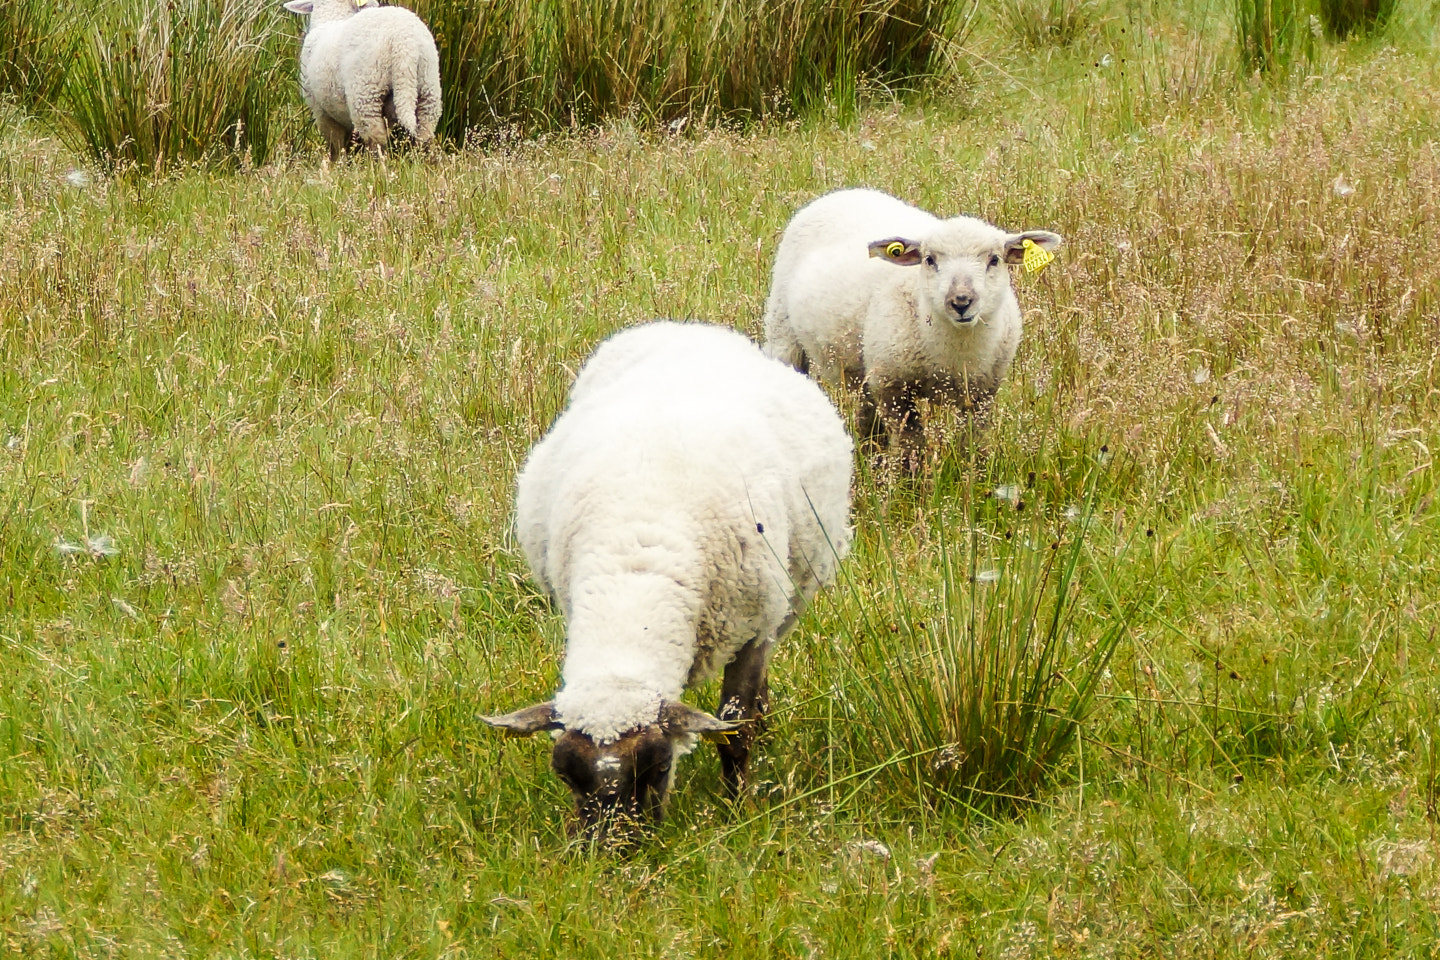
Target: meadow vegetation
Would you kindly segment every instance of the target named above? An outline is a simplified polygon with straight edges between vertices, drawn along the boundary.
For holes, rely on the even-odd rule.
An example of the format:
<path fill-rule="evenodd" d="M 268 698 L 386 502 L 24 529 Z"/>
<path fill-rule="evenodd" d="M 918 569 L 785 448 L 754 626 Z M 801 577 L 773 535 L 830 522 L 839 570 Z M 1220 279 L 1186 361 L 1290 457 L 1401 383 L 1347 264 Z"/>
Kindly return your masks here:
<path fill-rule="evenodd" d="M 600 124 L 457 141 L 439 153 L 331 166 L 290 90 L 270 157 L 111 171 L 73 137 L 63 98 L 44 111 L 13 96 L 0 109 L 0 954 L 21 956 L 1120 957 L 1435 956 L 1440 937 L 1440 602 L 1440 510 L 1433 454 L 1440 442 L 1440 67 L 1433 2 L 1399 6 L 1369 28 L 1311 36 L 1310 54 L 1273 73 L 1245 67 L 1235 3 L 1084 2 L 1033 5 L 1075 27 L 1022 29 L 1020 0 L 969 17 L 926 54 L 939 77 L 904 98 L 877 76 L 858 77 L 852 115 L 824 108 L 742 125 L 611 105 Z M 757 334 L 774 243 L 794 208 L 824 190 L 859 184 L 887 190 L 928 208 L 1063 233 L 1061 258 L 1039 276 L 1016 276 L 1027 335 L 978 452 L 934 430 L 928 465 L 914 483 L 860 460 L 854 555 L 776 656 L 771 723 L 750 797 L 727 803 L 712 752 L 682 764 L 669 817 L 649 845 L 624 857 L 571 848 L 545 742 L 503 740 L 475 719 L 552 693 L 564 625 L 530 583 L 507 524 L 516 468 L 561 407 L 574 369 L 608 332 L 658 316 L 701 318 Z M 214 76 L 212 102 L 240 87 Z"/>

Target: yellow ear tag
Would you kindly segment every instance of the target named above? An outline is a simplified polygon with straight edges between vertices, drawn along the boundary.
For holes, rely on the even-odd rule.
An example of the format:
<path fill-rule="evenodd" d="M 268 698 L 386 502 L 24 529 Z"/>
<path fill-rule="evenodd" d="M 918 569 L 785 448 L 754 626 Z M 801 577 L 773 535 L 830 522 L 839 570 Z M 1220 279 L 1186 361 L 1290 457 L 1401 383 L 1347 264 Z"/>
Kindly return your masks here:
<path fill-rule="evenodd" d="M 905 245 L 898 241 L 894 241 L 886 246 L 886 253 L 890 258 L 895 259 L 899 258 L 905 251 Z"/>
<path fill-rule="evenodd" d="M 1022 242 L 1023 254 L 1022 263 L 1026 274 L 1038 274 L 1055 259 L 1055 255 L 1036 244 L 1033 240 L 1026 238 Z"/>

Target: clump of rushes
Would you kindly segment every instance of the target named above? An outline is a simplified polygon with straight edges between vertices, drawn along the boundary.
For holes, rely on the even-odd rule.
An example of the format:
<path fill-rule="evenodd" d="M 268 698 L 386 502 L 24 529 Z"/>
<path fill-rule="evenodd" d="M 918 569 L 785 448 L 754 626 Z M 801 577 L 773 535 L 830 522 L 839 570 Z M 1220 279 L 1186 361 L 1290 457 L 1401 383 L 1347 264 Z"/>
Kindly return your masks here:
<path fill-rule="evenodd" d="M 1028 802 L 1061 771 L 1091 710 L 1097 690 L 1139 607 L 1149 597 L 1148 576 L 1120 586 L 1132 536 L 1145 530 L 1131 526 L 1097 550 L 1092 542 L 1098 504 L 1114 474 L 1103 455 L 1089 467 L 1079 503 L 1033 506 L 1019 486 L 1005 485 L 993 493 L 1001 511 L 994 528 L 980 520 L 959 545 L 941 534 L 936 544 L 939 583 L 929 592 L 916 591 L 914 579 L 897 572 L 898 554 L 882 533 L 882 549 L 890 555 L 894 588 L 852 597 L 863 612 L 851 635 L 839 644 L 847 657 L 838 686 L 847 705 L 856 765 L 882 768 L 892 790 L 930 806 L 952 805 L 997 813 Z M 976 503 L 966 503 L 965 516 L 986 512 Z M 882 596 L 890 609 L 877 609 L 872 598 Z"/>
<path fill-rule="evenodd" d="M 928 72 L 936 41 L 952 32 L 957 4 L 949 0 L 740 0 L 724 4 L 701 4 L 671 0 L 498 0 L 482 5 L 451 0 L 413 0 L 412 7 L 433 30 L 440 54 L 445 103 L 439 132 L 455 140 L 478 128 L 514 123 L 528 129 L 591 123 L 607 116 L 630 116 L 653 122 L 674 122 L 689 116 L 752 118 L 793 110 L 852 109 L 860 87 L 869 82 L 895 84 Z"/>
<path fill-rule="evenodd" d="M 66 69 L 73 54 L 74 36 L 69 8 L 49 0 L 0 0 L 0 92 L 9 92 L 24 109 L 38 112 L 51 106 L 64 81 Z"/>
<path fill-rule="evenodd" d="M 158 171 L 177 161 L 248 160 L 259 164 L 269 158 L 288 104 L 294 101 L 293 70 L 282 70 L 295 39 L 279 4 L 242 3 L 237 0 L 151 0 L 113 5 L 91 23 L 78 44 L 62 95 L 74 146 L 104 166 Z"/>
<path fill-rule="evenodd" d="M 1245 73 L 1278 76 L 1284 76 L 1297 62 L 1313 59 L 1315 38 L 1304 0 L 1234 0 L 1234 20 L 1241 65 Z"/>
<path fill-rule="evenodd" d="M 1023 45 L 1033 49 L 1049 45 L 1066 46 L 1078 39 L 1090 25 L 1094 15 L 1093 0 L 1004 0 L 996 9 L 1000 21 L 1008 32 Z"/>
<path fill-rule="evenodd" d="M 1398 7 L 1397 0 L 1319 0 L 1319 14 L 1327 35 L 1335 39 L 1345 39 L 1353 35 L 1365 35 L 1384 28 L 1389 22 Z"/>

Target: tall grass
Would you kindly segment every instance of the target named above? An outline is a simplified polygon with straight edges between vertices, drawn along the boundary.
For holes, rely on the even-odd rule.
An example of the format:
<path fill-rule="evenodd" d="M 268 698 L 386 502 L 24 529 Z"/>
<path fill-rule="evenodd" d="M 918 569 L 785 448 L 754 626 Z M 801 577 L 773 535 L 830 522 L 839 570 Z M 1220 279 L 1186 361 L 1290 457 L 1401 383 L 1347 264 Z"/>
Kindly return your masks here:
<path fill-rule="evenodd" d="M 71 136 L 79 147 L 106 166 L 158 170 L 175 161 L 247 160 L 258 163 L 268 159 L 295 93 L 280 55 L 293 50 L 287 15 L 276 5 L 257 5 L 236 0 L 144 0 L 113 5 L 88 24 L 63 90 Z"/>
<path fill-rule="evenodd" d="M 73 34 L 68 25 L 74 18 L 74 8 L 48 0 L 0 0 L 0 92 L 12 93 L 26 110 L 40 111 L 50 107 L 62 86 L 73 51 Z"/>
<path fill-rule="evenodd" d="M 257 163 L 269 158 L 282 104 L 292 96 L 278 70 L 277 47 L 285 46 L 282 17 L 272 8 L 226 0 L 214 3 L 198 0 L 150 1 L 114 6 L 87 28 L 64 90 L 74 136 L 93 157 L 108 165 L 157 170 L 174 161 L 203 161 L 244 156 Z"/>
<path fill-rule="evenodd" d="M 1385 28 L 1399 8 L 1398 0 L 1318 0 L 1319 15 L 1328 36 L 1342 40 L 1354 34 L 1364 35 Z"/>
<path fill-rule="evenodd" d="M 951 803 L 982 810 L 1008 809 L 1031 800 L 1064 769 L 1100 684 L 1148 590 L 1144 576 L 1121 585 L 1116 573 L 1127 563 L 1131 537 L 1145 538 L 1144 528 L 1131 525 L 1098 546 L 1093 535 L 1103 503 L 1113 496 L 1117 478 L 1104 453 L 1084 469 L 1076 501 L 1047 503 L 1041 490 L 1005 484 L 977 502 L 964 484 L 960 509 L 935 519 L 933 548 L 924 552 L 933 569 L 919 577 L 881 525 L 880 538 L 891 581 L 887 590 L 856 589 L 842 649 L 849 651 L 838 695 L 848 704 L 857 766 L 883 765 L 889 789 L 931 805 Z"/>
<path fill-rule="evenodd" d="M 1096 14 L 1095 0 L 1003 0 L 996 7 L 996 14 L 1008 33 L 1026 47 L 1037 48 L 1049 45 L 1066 46 L 1077 40 L 1092 23 Z"/>
<path fill-rule="evenodd" d="M 909 87 L 931 71 L 936 45 L 957 42 L 961 0 L 739 0 L 729 3 L 653 0 L 498 0 L 481 4 L 451 0 L 416 0 L 410 5 L 430 24 L 440 50 L 444 105 L 439 133 L 458 143 L 473 133 L 517 129 L 530 133 L 589 124 L 619 115 L 654 125 L 693 117 L 739 120 L 817 111 L 850 115 L 866 85 Z M 61 95 L 72 141 L 103 165 L 158 169 L 173 161 L 266 160 L 301 112 L 295 75 L 299 21 L 275 4 L 203 3 L 198 0 L 124 0 L 66 28 L 48 6 L 29 0 L 5 0 L 0 15 L 10 55 L 1 75 L 25 102 L 40 103 Z"/>
<path fill-rule="evenodd" d="M 1246 73 L 1277 76 L 1287 74 L 1295 64 L 1313 59 L 1315 47 L 1309 8 L 1305 0 L 1234 0 L 1233 13 L 1241 66 Z"/>
<path fill-rule="evenodd" d="M 739 0 L 729 3 L 697 3 L 680 0 L 500 0 L 482 5 L 446 0 L 415 0 L 412 7 L 432 27 L 440 52 L 446 101 L 440 132 L 457 140 L 476 127 L 517 123 L 529 129 L 591 123 L 606 116 L 625 115 L 653 122 L 669 122 L 700 113 L 714 118 L 751 119 L 784 112 L 832 108 L 851 111 L 863 83 L 899 84 L 930 71 L 934 45 L 953 34 L 957 0 Z"/>

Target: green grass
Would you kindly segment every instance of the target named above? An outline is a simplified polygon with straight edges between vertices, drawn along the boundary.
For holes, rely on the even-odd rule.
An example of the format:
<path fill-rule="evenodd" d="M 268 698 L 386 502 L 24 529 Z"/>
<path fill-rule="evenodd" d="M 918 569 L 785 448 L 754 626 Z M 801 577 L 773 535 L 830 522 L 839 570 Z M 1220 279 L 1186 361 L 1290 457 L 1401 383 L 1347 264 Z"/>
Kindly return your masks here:
<path fill-rule="evenodd" d="M 933 506 L 933 535 L 903 547 L 894 540 L 877 496 L 870 504 L 874 536 L 860 542 L 874 552 L 850 564 L 868 572 L 863 580 L 845 579 L 840 591 L 846 602 L 819 629 L 836 633 L 842 668 L 831 692 L 836 706 L 827 705 L 827 739 L 849 733 L 847 747 L 859 765 L 873 767 L 884 789 L 922 804 L 959 807 L 989 816 L 1008 814 L 1032 801 L 1067 762 L 1129 625 L 1148 598 L 1142 586 L 1154 575 L 1127 570 L 1135 540 L 1153 538 L 1155 532 L 1133 522 L 1098 531 L 1101 491 L 1113 488 L 1123 471 L 1104 446 L 1093 455 L 1063 460 L 1066 477 L 1028 479 L 995 487 L 987 471 L 964 471 L 955 490 Z M 1114 594 L 1123 576 L 1127 596 Z"/>
<path fill-rule="evenodd" d="M 1383 43 L 1319 44 L 1310 82 L 1260 83 L 1235 75 L 1229 4 L 1101 5 L 1076 41 L 1030 49 L 982 14 L 966 42 L 986 91 L 870 102 L 852 124 L 825 119 L 660 136 L 637 120 L 481 150 L 320 167 L 317 152 L 241 169 L 177 169 L 162 177 L 83 175 L 84 157 L 11 105 L 0 109 L 0 791 L 0 954 L 22 956 L 1366 957 L 1435 955 L 1437 891 L 1440 520 L 1436 487 L 1440 191 L 1440 67 L 1426 10 L 1398 12 Z M 517 465 L 563 404 L 571 373 L 606 333 L 655 316 L 700 317 L 757 334 L 775 240 L 793 209 L 822 190 L 861 183 L 931 207 L 1064 234 L 1059 262 L 1017 282 L 1028 331 L 979 458 L 940 440 L 913 484 L 859 466 L 854 556 L 776 656 L 771 730 L 758 750 L 755 794 L 731 807 L 709 751 L 683 761 L 669 821 L 632 857 L 591 856 L 566 846 L 567 790 L 549 773 L 546 743 L 495 738 L 475 717 L 553 693 L 564 626 L 530 584 L 507 525 Z M 1043 759 L 1024 805 L 987 804 L 906 757 L 946 746 L 958 725 L 920 742 L 912 733 L 956 699 L 921 668 L 1018 635 L 997 603 L 1063 615 L 1048 652 L 1074 658 L 1096 683 L 1067 748 Z M 1047 582 L 1032 547 L 1053 530 L 1068 538 Z M 1083 540 L 1066 511 L 1090 511 Z M 994 632 L 967 633 L 973 610 Z"/>
<path fill-rule="evenodd" d="M 1009 34 L 1025 47 L 1038 48 L 1052 44 L 1064 46 L 1076 41 L 1089 25 L 1097 6 L 1092 0 L 1005 0 L 996 9 L 999 19 Z"/>
<path fill-rule="evenodd" d="M 1284 76 L 1298 64 L 1304 64 L 1313 59 L 1315 38 L 1312 31 L 1309 0 L 1234 0 L 1234 18 L 1242 70 L 1263 75 Z"/>
<path fill-rule="evenodd" d="M 77 20 L 76 56 L 67 68 L 61 114 L 70 143 L 107 167 L 156 173 L 176 164 L 218 162 L 230 164 L 263 162 L 269 158 L 286 122 L 286 109 L 292 101 L 291 70 L 281 64 L 281 49 L 288 53 L 293 41 L 279 28 L 289 23 L 282 10 L 225 0 L 144 0 L 116 5 L 95 18 Z"/>
<path fill-rule="evenodd" d="M 742 0 L 724 3 L 689 3 L 672 0 L 502 0 L 481 6 L 450 0 L 417 0 L 413 7 L 436 35 L 446 102 L 440 132 L 454 140 L 516 128 L 531 131 L 587 125 L 619 115 L 654 126 L 704 120 L 738 122 L 795 114 L 838 113 L 852 116 L 863 86 L 911 86 L 932 73 L 932 50 L 955 42 L 963 5 L 950 0 L 781 0 Z"/>
<path fill-rule="evenodd" d="M 46 0 L 0 0 L 0 92 L 15 98 L 37 112 L 46 110 L 60 91 L 72 53 L 73 39 L 72 17 L 61 7 Z"/>

